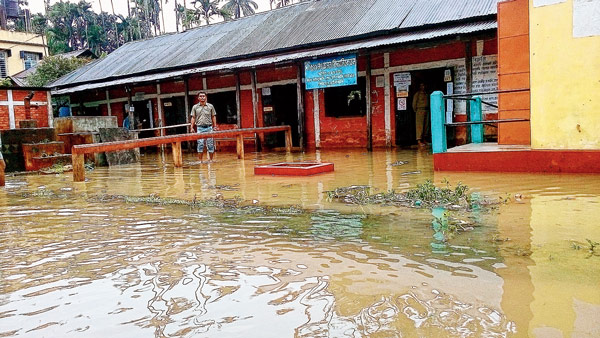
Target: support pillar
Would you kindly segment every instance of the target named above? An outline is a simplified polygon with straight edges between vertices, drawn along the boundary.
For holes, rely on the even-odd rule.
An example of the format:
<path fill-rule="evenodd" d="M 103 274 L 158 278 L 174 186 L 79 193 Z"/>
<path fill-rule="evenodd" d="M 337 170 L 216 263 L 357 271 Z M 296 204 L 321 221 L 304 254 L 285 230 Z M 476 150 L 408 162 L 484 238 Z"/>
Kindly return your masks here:
<path fill-rule="evenodd" d="M 236 147 L 237 155 L 238 159 L 244 159 L 244 141 L 243 136 L 244 135 L 240 134 L 236 136 Z"/>
<path fill-rule="evenodd" d="M 441 91 L 434 91 L 430 97 L 431 119 L 432 143 L 432 149 L 434 154 L 439 153 L 443 153 L 447 151 L 446 127 L 445 124 L 445 114 L 443 94 Z"/>
<path fill-rule="evenodd" d="M 302 84 L 303 74 L 303 64 L 299 63 L 297 67 L 297 100 L 298 122 L 299 145 L 302 151 L 304 150 L 304 141 L 305 119 L 304 105 L 303 101 L 304 97 L 304 92 Z"/>
<path fill-rule="evenodd" d="M 258 127 L 258 97 L 257 88 L 256 71 L 252 69 L 251 74 L 251 83 L 252 93 L 253 115 L 253 126 L 254 128 Z M 261 140 L 258 133 L 255 133 L 255 137 L 256 151 L 262 151 L 262 147 Z"/>
<path fill-rule="evenodd" d="M 236 115 L 237 123 L 236 121 L 237 128 L 241 128 L 241 95 L 240 80 L 239 73 L 236 73 L 235 76 L 236 97 Z"/>
<path fill-rule="evenodd" d="M 183 163 L 182 153 L 181 142 L 175 142 L 171 144 L 172 148 L 172 153 L 174 166 L 177 167 L 182 167 Z"/>
<path fill-rule="evenodd" d="M 470 121 L 482 121 L 482 105 L 481 100 L 482 100 L 480 96 L 475 96 L 469 101 L 470 111 Z M 484 129 L 482 124 L 474 124 L 470 126 L 471 132 L 471 143 L 483 143 Z"/>
<path fill-rule="evenodd" d="M 372 118 L 371 95 L 371 58 L 370 54 L 366 54 L 366 91 L 365 95 L 366 101 L 366 112 L 367 134 L 367 150 L 371 152 L 373 148 L 372 141 Z"/>
<path fill-rule="evenodd" d="M 292 148 L 292 140 L 291 127 L 285 131 L 285 142 L 286 152 L 289 153 L 291 152 Z"/>
<path fill-rule="evenodd" d="M 73 178 L 73 182 L 83 182 L 85 179 L 84 155 L 85 154 L 79 154 L 73 153 L 72 156 Z"/>

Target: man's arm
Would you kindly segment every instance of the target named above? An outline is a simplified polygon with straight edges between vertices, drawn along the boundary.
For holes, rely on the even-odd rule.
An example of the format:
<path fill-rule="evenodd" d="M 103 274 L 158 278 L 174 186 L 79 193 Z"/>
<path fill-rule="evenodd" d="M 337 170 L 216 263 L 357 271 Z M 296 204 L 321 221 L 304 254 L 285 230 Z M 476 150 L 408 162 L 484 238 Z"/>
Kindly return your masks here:
<path fill-rule="evenodd" d="M 211 116 L 212 122 L 213 130 L 217 130 L 216 115 L 216 111 L 213 105 L 212 110 Z"/>
<path fill-rule="evenodd" d="M 190 124 L 190 132 L 194 132 L 195 124 L 195 116 L 192 115 L 190 122 L 191 126 Z"/>

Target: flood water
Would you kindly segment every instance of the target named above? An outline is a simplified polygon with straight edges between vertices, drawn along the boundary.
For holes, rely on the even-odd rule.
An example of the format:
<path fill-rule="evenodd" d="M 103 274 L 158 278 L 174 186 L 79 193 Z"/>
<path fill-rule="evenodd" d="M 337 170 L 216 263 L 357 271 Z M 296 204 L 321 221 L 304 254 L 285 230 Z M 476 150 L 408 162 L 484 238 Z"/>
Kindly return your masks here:
<path fill-rule="evenodd" d="M 247 154 L 246 160 L 238 161 L 233 154 L 218 154 L 216 163 L 199 164 L 188 154 L 183 168 L 174 168 L 169 156 L 143 155 L 141 164 L 96 169 L 86 173 L 86 182 L 73 184 L 71 174 L 7 177 L 7 186 L 0 189 L 0 337 L 475 337 L 600 337 L 600 246 L 591 251 L 589 241 L 600 242 L 600 175 L 491 174 L 487 173 L 433 173 L 431 156 L 423 152 L 405 151 L 345 151 L 298 154 Z M 326 191 L 350 185 L 370 185 L 374 191 L 404 191 L 428 180 L 467 184 L 471 191 L 491 199 L 510 198 L 509 202 L 470 212 L 455 212 L 453 216 L 468 223 L 470 230 L 454 234 L 441 249 L 431 224 L 434 218 L 430 209 L 348 205 L 327 199 Z M 254 164 L 317 159 L 334 162 L 336 172 L 309 177 L 291 178 L 253 175 Z M 242 209 L 128 202 L 115 195 L 205 200 L 239 198 L 246 207 Z"/>

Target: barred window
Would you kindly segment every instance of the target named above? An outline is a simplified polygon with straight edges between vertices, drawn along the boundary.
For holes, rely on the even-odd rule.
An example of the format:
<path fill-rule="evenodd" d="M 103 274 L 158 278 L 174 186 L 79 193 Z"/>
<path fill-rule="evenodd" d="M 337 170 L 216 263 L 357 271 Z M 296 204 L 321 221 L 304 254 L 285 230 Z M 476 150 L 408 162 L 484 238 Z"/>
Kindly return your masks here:
<path fill-rule="evenodd" d="M 5 51 L 0 51 L 0 78 L 6 78 L 8 74 L 7 67 L 7 52 Z"/>
<path fill-rule="evenodd" d="M 33 67 L 38 63 L 40 59 L 40 55 L 39 53 L 25 52 L 24 51 L 23 56 L 25 67 L 26 70 Z"/>

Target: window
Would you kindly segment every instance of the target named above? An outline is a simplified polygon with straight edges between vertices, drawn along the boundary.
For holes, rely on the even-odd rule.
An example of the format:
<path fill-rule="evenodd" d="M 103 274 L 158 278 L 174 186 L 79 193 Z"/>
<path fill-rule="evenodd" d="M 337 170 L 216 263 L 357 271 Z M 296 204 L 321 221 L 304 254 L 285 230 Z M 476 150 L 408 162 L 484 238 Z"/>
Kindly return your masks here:
<path fill-rule="evenodd" d="M 207 95 L 207 102 L 213 105 L 217 113 L 216 120 L 218 124 L 237 124 L 237 114 L 236 95 L 236 91 L 227 91 L 225 92 L 212 93 Z"/>
<path fill-rule="evenodd" d="M 8 74 L 7 67 L 7 52 L 5 51 L 0 51 L 0 78 L 6 78 Z"/>
<path fill-rule="evenodd" d="M 25 68 L 26 70 L 33 67 L 38 63 L 40 59 L 40 55 L 39 53 L 27 52 L 23 52 L 23 57 Z"/>
<path fill-rule="evenodd" d="M 364 77 L 359 77 L 356 85 L 337 87 L 327 88 L 324 90 L 325 106 L 325 115 L 330 117 L 364 116 L 366 112 L 366 100 L 365 96 L 366 88 L 366 81 Z"/>

